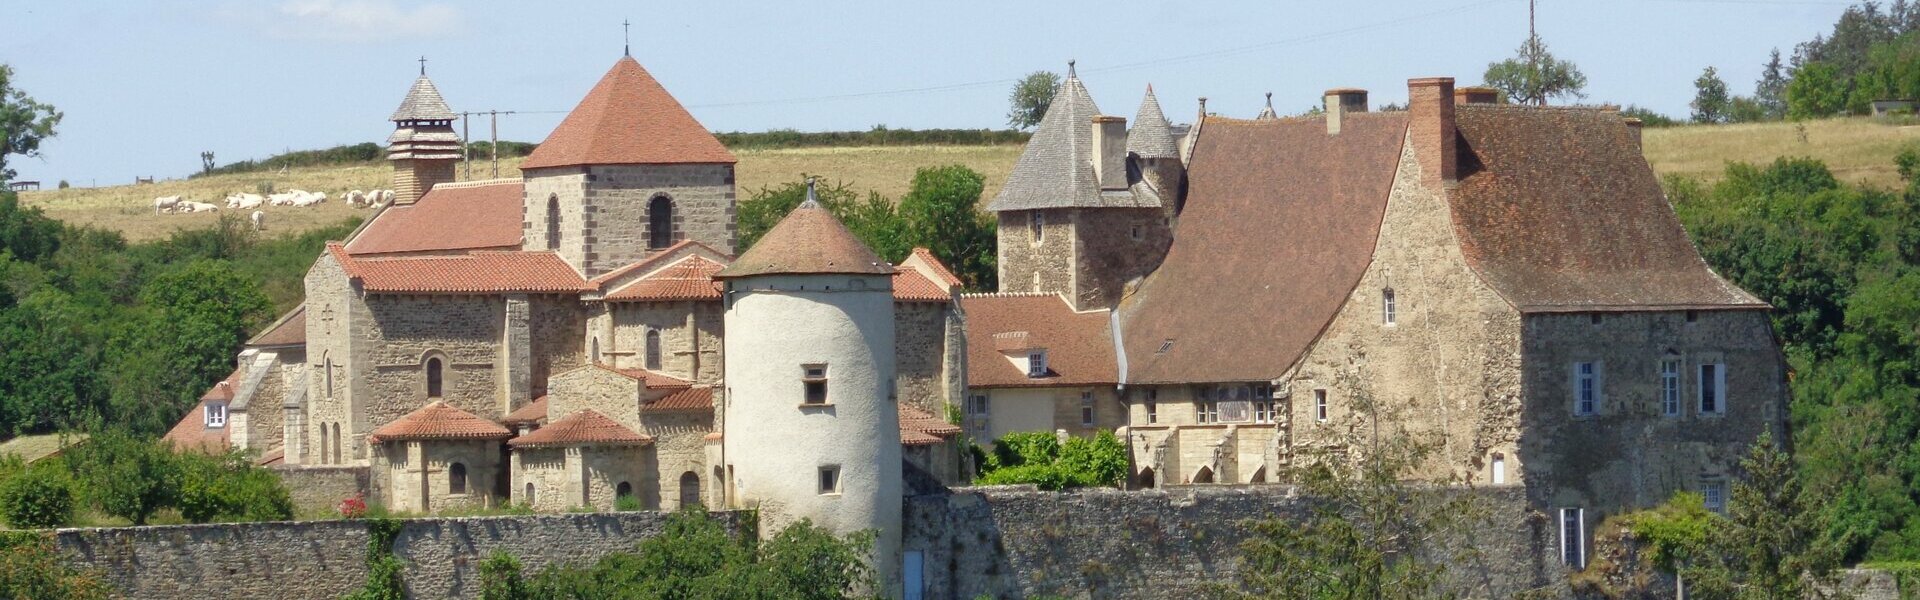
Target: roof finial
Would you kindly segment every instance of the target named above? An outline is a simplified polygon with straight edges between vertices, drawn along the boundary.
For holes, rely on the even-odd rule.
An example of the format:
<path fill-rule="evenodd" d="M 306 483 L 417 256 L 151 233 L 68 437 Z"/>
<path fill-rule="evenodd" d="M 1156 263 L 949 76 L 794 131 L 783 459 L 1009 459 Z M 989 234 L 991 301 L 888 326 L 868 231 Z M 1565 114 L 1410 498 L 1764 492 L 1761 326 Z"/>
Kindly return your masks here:
<path fill-rule="evenodd" d="M 1076 65 L 1076 60 L 1072 59 L 1069 59 L 1068 64 L 1069 68 L 1068 73 L 1068 78 L 1075 78 L 1077 77 L 1075 65 Z"/>
<path fill-rule="evenodd" d="M 1201 118 L 1204 118 L 1207 114 L 1206 108 L 1207 98 L 1203 96 L 1198 98 L 1199 106 L 1199 114 Z"/>
<path fill-rule="evenodd" d="M 1273 93 L 1271 92 L 1266 92 L 1265 97 L 1266 101 L 1265 102 L 1267 108 L 1270 109 L 1272 108 L 1272 100 L 1271 100 Z"/>
<path fill-rule="evenodd" d="M 426 74 L 426 67 L 425 67 L 427 60 L 424 55 L 417 60 L 420 64 L 420 75 L 424 77 Z"/>
<path fill-rule="evenodd" d="M 808 177 L 806 181 L 807 187 L 807 195 L 803 206 L 808 205 L 818 206 L 818 202 L 816 194 L 814 177 Z"/>
<path fill-rule="evenodd" d="M 630 47 L 630 21 L 623 18 L 623 55 L 631 58 Z"/>

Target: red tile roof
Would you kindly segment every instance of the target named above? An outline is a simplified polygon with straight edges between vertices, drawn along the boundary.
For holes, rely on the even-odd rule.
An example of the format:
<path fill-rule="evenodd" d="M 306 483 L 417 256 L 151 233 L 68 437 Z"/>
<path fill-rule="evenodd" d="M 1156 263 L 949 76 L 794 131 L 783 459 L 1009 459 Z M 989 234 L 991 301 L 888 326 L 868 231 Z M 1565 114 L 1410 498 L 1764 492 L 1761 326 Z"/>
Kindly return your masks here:
<path fill-rule="evenodd" d="M 379 293 L 444 294 L 480 294 L 518 292 L 531 293 L 582 293 L 592 289 L 585 280 L 556 253 L 548 251 L 482 251 L 461 255 L 384 257 L 355 257 L 344 252 L 337 243 L 330 243 L 328 247 L 350 277 L 360 281 L 365 291 Z"/>
<path fill-rule="evenodd" d="M 576 412 L 537 430 L 510 440 L 508 444 L 514 447 L 563 446 L 582 445 L 641 445 L 650 444 L 655 440 L 650 436 L 637 433 L 600 413 L 589 409 Z"/>
<path fill-rule="evenodd" d="M 713 406 L 712 397 L 712 388 L 707 386 L 697 386 L 674 392 L 664 397 L 644 405 L 643 409 L 650 411 L 712 410 Z"/>
<path fill-rule="evenodd" d="M 507 425 L 515 425 L 525 423 L 538 423 L 543 421 L 547 418 L 548 395 L 543 395 L 536 399 L 511 412 L 501 419 L 501 423 Z"/>
<path fill-rule="evenodd" d="M 370 444 L 399 440 L 506 439 L 513 433 L 500 425 L 454 407 L 442 401 L 436 400 L 373 431 L 368 440 Z"/>
<path fill-rule="evenodd" d="M 925 445 L 941 443 L 962 432 L 961 428 L 913 406 L 901 405 L 899 409 L 899 422 L 903 445 Z"/>
<path fill-rule="evenodd" d="M 926 263 L 935 273 L 940 281 L 950 286 L 961 286 L 962 282 L 949 268 L 928 249 L 923 247 L 917 247 L 912 250 L 911 257 L 918 258 Z"/>
<path fill-rule="evenodd" d="M 1461 104 L 1455 110 L 1461 144 L 1459 181 L 1452 203 L 1454 224 L 1466 257 L 1481 278 L 1521 311 L 1671 310 L 1697 308 L 1765 309 L 1766 304 L 1713 273 L 1692 243 L 1664 195 L 1657 178 L 1617 112 L 1588 109 L 1552 109 L 1483 104 Z"/>
<path fill-rule="evenodd" d="M 647 388 L 676 388 L 687 387 L 692 385 L 687 381 L 642 369 L 637 368 L 627 369 L 619 369 L 595 362 L 593 366 L 631 378 L 643 381 Z"/>
<path fill-rule="evenodd" d="M 179 449 L 185 451 L 194 451 L 215 454 L 226 452 L 230 446 L 228 427 L 211 428 L 206 426 L 204 412 L 208 403 L 215 401 L 203 399 L 189 410 L 162 438 Z"/>
<path fill-rule="evenodd" d="M 1061 296 L 1050 294 L 981 294 L 961 296 L 961 307 L 966 317 L 968 348 L 968 386 L 973 387 L 1032 387 L 1107 384 L 1118 382 L 1108 311 L 1076 313 Z M 1029 379 L 1025 368 L 1012 363 L 1002 354 L 996 335 L 1016 332 L 1023 342 L 1014 344 L 1009 350 L 1043 347 L 1047 350 L 1050 376 Z"/>
<path fill-rule="evenodd" d="M 721 299 L 720 288 L 711 276 L 726 266 L 698 255 L 686 257 L 635 280 L 605 297 L 607 301 L 717 301 Z"/>
<path fill-rule="evenodd" d="M 714 276 L 725 278 L 775 274 L 892 274 L 894 269 L 856 237 L 824 207 L 810 198 L 794 209 L 731 264 Z"/>
<path fill-rule="evenodd" d="M 893 294 L 896 301 L 905 302 L 948 302 L 952 300 L 950 294 L 941 286 L 917 270 L 909 267 L 897 267 L 893 283 Z"/>
<path fill-rule="evenodd" d="M 1347 114 L 1339 134 L 1330 136 L 1321 117 L 1253 121 L 1208 117 L 1192 152 L 1188 180 L 1189 190 L 1177 235 L 1162 265 L 1121 303 L 1119 323 L 1127 357 L 1129 383 L 1227 382 L 1272 380 L 1292 366 L 1339 310 L 1370 263 L 1407 128 L 1406 112 Z M 1274 237 L 1277 231 L 1300 232 L 1294 236 Z"/>
<path fill-rule="evenodd" d="M 735 163 L 737 159 L 636 61 L 623 56 L 522 164 L 522 170 L 575 165 L 608 164 Z"/>
<path fill-rule="evenodd" d="M 380 211 L 347 245 L 347 252 L 358 255 L 422 253 L 450 253 L 480 249 L 503 250 L 519 249 L 522 236 L 523 184 L 519 179 L 475 185 L 461 184 L 439 184 L 415 203 L 389 206 Z"/>
<path fill-rule="evenodd" d="M 305 307 L 302 303 L 281 317 L 253 338 L 247 341 L 246 346 L 264 347 L 305 345 Z"/>

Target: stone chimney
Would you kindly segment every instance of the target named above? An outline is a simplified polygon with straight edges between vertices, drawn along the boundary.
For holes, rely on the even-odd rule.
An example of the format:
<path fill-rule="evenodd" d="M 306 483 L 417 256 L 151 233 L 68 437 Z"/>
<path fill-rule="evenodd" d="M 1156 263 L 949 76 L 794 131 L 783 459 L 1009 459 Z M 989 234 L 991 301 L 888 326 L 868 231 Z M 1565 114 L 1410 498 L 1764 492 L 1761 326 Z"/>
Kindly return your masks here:
<path fill-rule="evenodd" d="M 1367 112 L 1368 93 L 1365 89 L 1349 88 L 1334 88 L 1326 91 L 1324 95 L 1324 108 L 1326 119 L 1327 130 L 1330 135 L 1336 135 L 1340 133 L 1344 116 L 1349 113 L 1362 113 Z"/>
<path fill-rule="evenodd" d="M 1102 190 L 1122 190 L 1128 187 L 1126 167 L 1126 145 L 1127 141 L 1126 118 L 1106 115 L 1097 115 L 1091 118 L 1093 155 L 1092 159 L 1096 180 Z"/>
<path fill-rule="evenodd" d="M 1623 120 L 1628 131 L 1630 140 L 1637 151 L 1642 150 L 1642 136 L 1643 122 L 1640 118 L 1630 117 Z"/>
<path fill-rule="evenodd" d="M 1485 87 L 1462 87 L 1455 90 L 1454 95 L 1456 104 L 1499 104 L 1499 91 L 1493 88 Z"/>
<path fill-rule="evenodd" d="M 1454 78 L 1449 77 L 1409 79 L 1408 127 L 1410 143 L 1421 167 L 1423 183 L 1436 188 L 1457 181 Z"/>

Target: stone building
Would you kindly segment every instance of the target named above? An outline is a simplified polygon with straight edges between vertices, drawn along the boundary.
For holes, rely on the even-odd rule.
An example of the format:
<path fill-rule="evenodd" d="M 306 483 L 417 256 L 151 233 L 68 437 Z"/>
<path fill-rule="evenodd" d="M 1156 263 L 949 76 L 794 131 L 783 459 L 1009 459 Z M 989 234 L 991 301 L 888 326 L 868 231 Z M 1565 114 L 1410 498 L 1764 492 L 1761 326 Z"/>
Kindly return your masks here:
<path fill-rule="evenodd" d="M 1099 431 L 1113 431 L 1129 423 L 1125 405 L 1120 401 L 1113 341 L 1109 332 L 1110 311 L 1105 308 L 1075 312 L 1063 294 L 1018 292 L 993 294 L 965 294 L 961 301 L 967 321 L 968 353 L 968 389 L 964 423 L 975 440 L 993 441 L 1008 433 L 1027 431 L 1065 432 L 1077 436 L 1090 436 Z"/>

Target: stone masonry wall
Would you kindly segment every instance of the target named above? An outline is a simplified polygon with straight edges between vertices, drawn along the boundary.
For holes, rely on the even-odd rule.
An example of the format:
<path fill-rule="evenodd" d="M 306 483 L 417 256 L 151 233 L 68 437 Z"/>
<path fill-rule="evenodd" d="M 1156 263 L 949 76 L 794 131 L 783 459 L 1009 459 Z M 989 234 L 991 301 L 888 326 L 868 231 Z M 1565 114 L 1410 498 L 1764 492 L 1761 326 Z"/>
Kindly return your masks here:
<path fill-rule="evenodd" d="M 495 419 L 503 414 L 496 365 L 505 304 L 500 298 L 483 296 L 395 296 L 379 295 L 366 298 L 372 327 L 357 343 L 367 348 L 369 363 L 352 369 L 353 377 L 368 393 L 359 399 L 369 432 L 429 403 L 425 365 L 429 356 L 443 359 L 442 401 L 483 418 Z"/>
<path fill-rule="evenodd" d="M 643 426 L 637 431 L 655 437 L 653 448 L 657 481 L 653 485 L 657 493 L 657 502 L 651 505 L 669 510 L 681 507 L 681 480 L 685 473 L 693 472 L 698 482 L 697 496 L 705 502 L 711 490 L 710 467 L 707 463 L 705 435 L 712 431 L 713 417 L 711 411 L 692 410 L 688 411 L 647 411 L 641 414 Z"/>
<path fill-rule="evenodd" d="M 1117 305 L 1129 282 L 1145 276 L 1159 267 L 1171 245 L 1173 235 L 1167 213 L 1159 208 L 1101 208 L 1075 210 L 1076 277 L 1075 304 L 1078 310 L 1111 308 Z"/>
<path fill-rule="evenodd" d="M 661 343 L 661 364 L 655 372 L 672 377 L 703 383 L 713 383 L 719 380 L 721 341 L 721 310 L 718 303 L 672 302 L 625 302 L 610 304 L 613 322 L 612 356 L 608 362 L 622 368 L 647 368 L 645 350 L 647 331 L 658 331 Z"/>
<path fill-rule="evenodd" d="M 338 503 L 346 499 L 369 489 L 368 471 L 366 467 L 349 466 L 345 467 L 275 467 L 276 472 L 292 498 L 296 515 L 337 514 Z"/>
<path fill-rule="evenodd" d="M 638 261 L 650 251 L 648 208 L 653 197 L 664 196 L 673 202 L 673 239 L 658 247 L 684 240 L 696 240 L 724 254 L 732 254 L 735 241 L 735 198 L 733 166 L 724 164 L 684 164 L 676 165 L 605 165 L 543 169 L 527 174 L 523 213 L 524 249 L 555 249 L 590 278 Z M 548 238 L 548 200 L 558 205 L 560 238 L 552 245 Z"/>
<path fill-rule="evenodd" d="M 1073 253 L 1075 249 L 1073 225 L 1068 210 L 1038 210 L 1034 211 L 1005 211 L 998 213 L 997 254 L 999 292 L 1042 292 L 1064 294 L 1073 297 L 1075 271 Z M 1030 220 L 1036 213 L 1044 216 L 1041 239 L 1037 242 L 1031 237 Z"/>
<path fill-rule="evenodd" d="M 948 304 L 918 303 L 895 303 L 896 370 L 896 395 L 901 404 L 918 408 L 943 419 L 948 401 L 946 383 L 946 341 Z"/>

